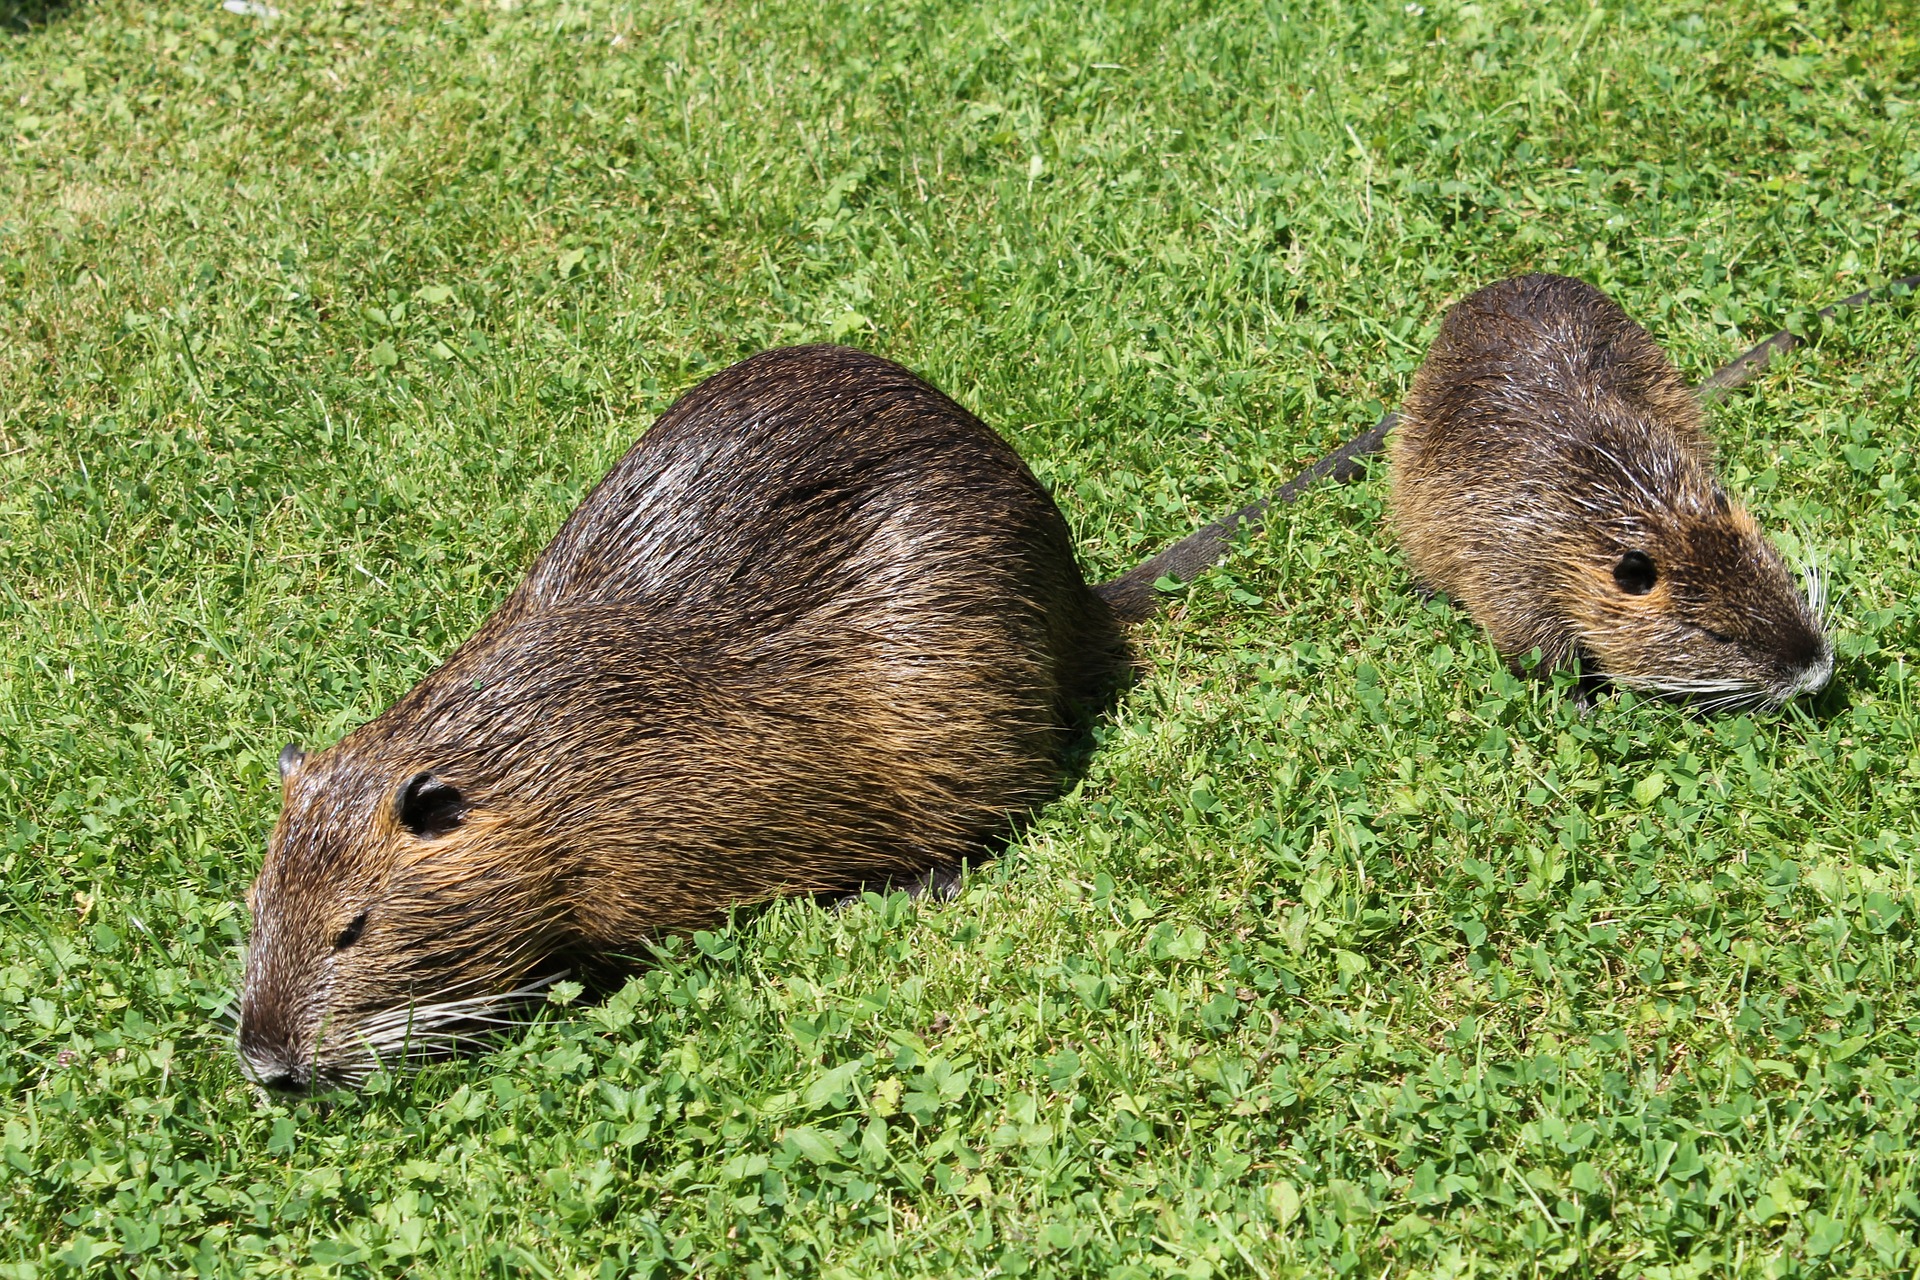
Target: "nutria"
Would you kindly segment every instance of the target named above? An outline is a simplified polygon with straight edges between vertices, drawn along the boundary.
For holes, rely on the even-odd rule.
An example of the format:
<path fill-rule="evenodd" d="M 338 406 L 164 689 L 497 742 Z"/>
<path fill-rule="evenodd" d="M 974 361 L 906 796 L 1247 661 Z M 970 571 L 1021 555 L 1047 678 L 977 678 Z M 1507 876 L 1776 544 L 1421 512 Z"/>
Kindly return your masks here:
<path fill-rule="evenodd" d="M 1272 503 L 1291 503 L 1313 484 L 1328 477 L 1342 485 L 1367 474 L 1367 460 L 1391 439 L 1402 415 L 1387 413 L 1374 425 L 1305 470 L 1269 497 L 1223 517 L 1100 589 L 1111 597 L 1123 589 L 1129 598 L 1144 601 L 1155 594 L 1151 584 L 1166 575 L 1190 579 L 1224 555 L 1237 534 L 1258 531 Z M 1699 403 L 1710 403 L 1746 384 L 1777 356 L 1806 341 L 1786 327 L 1751 347 L 1715 371 L 1692 392 Z M 1769 700 L 1773 698 L 1739 682 L 1691 683 L 1698 677 L 1675 677 L 1669 674 L 1660 678 L 1669 693 L 1689 693 L 1734 704 L 1748 700 Z M 1831 317 L 1845 307 L 1860 307 L 1906 295 L 1902 291 L 1920 287 L 1920 276 L 1902 276 L 1875 290 L 1862 290 L 1819 309 L 1818 318 Z M 1663 383 L 1669 394 L 1678 379 L 1655 346 L 1653 353 L 1665 371 Z M 1789 587 L 1788 617 L 1802 623 L 1801 610 L 1805 605 Z M 1703 440 L 1697 412 L 1680 406 L 1680 413 L 1693 423 L 1692 437 Z M 1535 615 L 1552 605 L 1528 598 L 1528 608 Z M 1652 340 L 1626 319 L 1648 346 Z M 1516 659 L 1530 652 L 1530 647 L 1512 652 Z M 1620 309 L 1603 296 L 1599 296 L 1617 314 Z M 1767 546 L 1762 556 L 1779 560 Z"/>
<path fill-rule="evenodd" d="M 1105 587 L 1103 591 L 1123 586 L 1142 595 L 1151 594 L 1153 583 L 1164 574 L 1189 579 L 1224 555 L 1234 536 L 1260 529 L 1270 504 L 1294 501 L 1312 484 L 1326 477 L 1343 484 L 1366 475 L 1366 460 L 1385 446 L 1400 420 L 1400 413 L 1388 412 L 1376 423 L 1312 465 L 1268 499 L 1263 499 L 1216 521 Z M 1803 343 L 1803 336 L 1782 328 L 1711 374 L 1693 392 L 1700 403 L 1711 403 L 1752 380 L 1774 357 Z M 1842 310 L 1891 300 L 1920 285 L 1920 275 L 1895 278 L 1879 288 L 1859 291 L 1818 310 L 1818 318 L 1832 317 Z M 1713 690 L 1696 686 L 1694 692 L 1735 703 L 1752 700 L 1749 691 L 1739 688 Z"/>
<path fill-rule="evenodd" d="M 1722 703 L 1777 703 L 1824 686 L 1832 671 L 1832 646 L 1785 562 L 1717 479 L 1698 400 L 1651 337 L 1602 291 L 1566 276 L 1530 275 L 1486 287 L 1452 307 L 1412 385 L 1388 444 L 1392 522 L 1417 581 L 1462 603 L 1510 659 L 1538 650 L 1548 670 L 1582 658 L 1614 682 L 1663 694 L 1696 696 Z"/>
<path fill-rule="evenodd" d="M 452 657 L 386 712 L 322 752 L 282 752 L 283 808 L 249 902 L 253 923 L 239 1014 L 240 1055 L 251 1078 L 282 1089 L 361 1080 L 377 1061 L 446 1048 L 571 959 L 641 952 L 650 940 L 722 921 L 730 908 L 786 894 L 827 894 L 938 875 L 1004 840 L 1018 819 L 1058 791 L 1077 709 L 1095 704 L 1128 662 L 1121 622 L 1153 611 L 1152 586 L 1088 587 L 1060 511 L 1014 450 L 965 409 L 900 366 L 852 349 L 819 346 L 764 352 L 711 377 L 674 403 L 569 517 L 523 581 Z"/>
<path fill-rule="evenodd" d="M 1157 595 L 1153 585 L 1165 576 L 1189 581 L 1224 556 L 1236 538 L 1259 530 L 1271 505 L 1290 503 L 1323 478 L 1344 484 L 1367 475 L 1367 460 L 1384 448 L 1401 415 L 1390 410 L 1377 423 L 1330 452 L 1272 494 L 1215 521 L 1148 560 L 1125 575 L 1098 588 L 1110 600 L 1127 602 L 1133 609 L 1151 613 Z M 1804 336 L 1782 328 L 1714 372 L 1694 392 L 1702 403 L 1711 403 L 1750 381 L 1776 356 L 1803 344 Z M 1900 291 L 1920 287 L 1920 275 L 1895 278 L 1879 288 L 1859 291 L 1818 310 L 1817 318 L 1832 318 L 1843 308 L 1859 307 L 1904 296 Z"/>

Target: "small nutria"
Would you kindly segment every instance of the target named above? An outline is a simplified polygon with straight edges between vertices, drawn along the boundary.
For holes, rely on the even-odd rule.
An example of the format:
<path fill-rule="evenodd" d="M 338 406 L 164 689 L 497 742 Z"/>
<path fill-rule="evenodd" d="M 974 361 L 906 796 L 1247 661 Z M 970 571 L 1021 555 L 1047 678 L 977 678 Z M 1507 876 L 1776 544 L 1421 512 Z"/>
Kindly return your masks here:
<path fill-rule="evenodd" d="M 1831 644 L 1781 556 L 1719 483 L 1698 400 L 1651 337 L 1602 291 L 1566 276 L 1529 275 L 1483 288 L 1452 308 L 1414 381 L 1388 444 L 1392 522 L 1418 582 L 1460 601 L 1511 660 L 1538 649 L 1548 669 L 1582 658 L 1620 685 L 1728 705 L 1778 703 L 1825 686 L 1833 667 Z"/>
<path fill-rule="evenodd" d="M 675 402 L 576 509 L 521 583 L 465 645 L 390 709 L 323 752 L 282 752 L 283 808 L 248 903 L 253 920 L 237 1036 L 246 1073 L 263 1085 L 293 1089 L 360 1081 L 376 1063 L 446 1049 L 571 960 L 640 953 L 650 940 L 722 921 L 730 908 L 786 894 L 832 893 L 935 876 L 1005 839 L 1020 816 L 1057 793 L 1076 708 L 1096 702 L 1128 661 L 1121 623 L 1153 611 L 1151 580 L 1090 589 L 1057 506 L 1014 451 L 978 419 L 904 368 L 857 350 L 820 345 L 761 353 L 714 376 Z"/>
<path fill-rule="evenodd" d="M 1271 506 L 1291 503 L 1322 478 L 1345 484 L 1367 475 L 1366 460 L 1384 448 L 1401 415 L 1387 412 L 1374 425 L 1327 454 L 1270 495 L 1217 520 L 1097 590 L 1113 603 L 1130 607 L 1137 614 L 1151 613 L 1156 606 L 1155 583 L 1165 575 L 1188 581 L 1221 559 L 1237 537 L 1260 529 Z M 1716 400 L 1748 383 L 1777 356 L 1804 343 L 1804 336 L 1784 328 L 1768 336 L 1713 373 L 1695 391 L 1702 403 Z M 1861 307 L 1908 296 L 1904 291 L 1920 288 L 1920 274 L 1894 279 L 1877 288 L 1864 289 L 1817 310 L 1817 318 L 1831 318 L 1844 309 Z"/>

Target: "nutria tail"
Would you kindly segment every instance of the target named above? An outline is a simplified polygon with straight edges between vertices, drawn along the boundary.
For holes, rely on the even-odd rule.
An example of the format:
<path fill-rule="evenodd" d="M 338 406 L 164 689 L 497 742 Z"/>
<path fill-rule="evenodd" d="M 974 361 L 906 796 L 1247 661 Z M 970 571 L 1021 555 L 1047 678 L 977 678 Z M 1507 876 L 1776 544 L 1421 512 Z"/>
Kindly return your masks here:
<path fill-rule="evenodd" d="M 1718 370 L 1700 384 L 1696 391 L 1702 401 L 1711 402 L 1742 386 L 1765 367 L 1773 357 L 1801 345 L 1806 339 L 1786 329 L 1773 334 Z M 1831 318 L 1841 307 L 1858 307 L 1886 301 L 1896 296 L 1895 289 L 1920 289 L 1920 275 L 1911 275 L 1888 281 L 1885 285 L 1861 291 L 1826 306 L 1816 313 L 1818 318 Z"/>
<path fill-rule="evenodd" d="M 1390 412 L 1371 428 L 1327 454 L 1270 495 L 1205 526 L 1154 555 L 1126 573 L 1093 589 L 1124 622 L 1137 622 L 1154 615 L 1164 597 L 1154 586 L 1165 575 L 1189 582 L 1224 557 L 1243 524 L 1249 532 L 1260 529 L 1266 509 L 1277 503 L 1291 503 L 1317 481 L 1330 476 L 1336 483 L 1346 483 L 1365 473 L 1364 459 L 1380 450 L 1398 415 Z"/>
<path fill-rule="evenodd" d="M 1155 615 L 1164 597 L 1154 586 L 1165 575 L 1189 582 L 1224 557 L 1237 533 L 1258 531 L 1269 506 L 1293 502 L 1309 487 L 1326 477 L 1345 484 L 1365 473 L 1364 459 L 1381 450 L 1399 415 L 1390 411 L 1374 426 L 1330 452 L 1273 493 L 1199 529 L 1116 578 L 1093 588 L 1123 622 L 1138 622 Z M 1774 357 L 1804 343 L 1804 338 L 1784 328 L 1763 340 L 1704 380 L 1695 390 L 1701 401 L 1713 401 L 1749 382 Z M 1832 317 L 1840 308 L 1870 305 L 1894 298 L 1898 289 L 1920 289 L 1920 275 L 1908 275 L 1841 299 L 1817 311 L 1818 318 Z"/>

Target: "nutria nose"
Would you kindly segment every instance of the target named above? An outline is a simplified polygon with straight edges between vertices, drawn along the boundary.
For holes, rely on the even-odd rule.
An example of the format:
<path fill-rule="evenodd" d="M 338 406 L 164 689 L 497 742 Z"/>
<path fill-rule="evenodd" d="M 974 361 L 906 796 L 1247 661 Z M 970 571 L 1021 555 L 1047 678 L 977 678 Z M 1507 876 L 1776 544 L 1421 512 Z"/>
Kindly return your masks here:
<path fill-rule="evenodd" d="M 1815 654 L 1800 665 L 1787 693 L 1788 697 L 1817 692 L 1825 687 L 1831 678 L 1833 670 L 1833 654 L 1830 647 L 1822 646 Z"/>
<path fill-rule="evenodd" d="M 241 1055 L 247 1076 L 256 1083 L 268 1089 L 280 1092 L 292 1092 L 304 1090 L 307 1085 L 307 1073 L 292 1055 L 275 1052 L 272 1048 L 248 1043 L 243 1035 L 241 1047 Z"/>
<path fill-rule="evenodd" d="M 1816 629 L 1801 626 L 1782 629 L 1784 633 L 1774 637 L 1774 646 L 1790 676 L 1782 682 L 1785 698 L 1818 691 L 1828 683 L 1833 669 L 1833 652 L 1829 640 Z"/>
<path fill-rule="evenodd" d="M 308 1074 L 301 1054 L 275 1018 L 259 1016 L 253 1009 L 243 1009 L 238 1036 L 238 1047 L 247 1075 L 257 1084 L 276 1091 L 298 1091 L 307 1087 Z"/>

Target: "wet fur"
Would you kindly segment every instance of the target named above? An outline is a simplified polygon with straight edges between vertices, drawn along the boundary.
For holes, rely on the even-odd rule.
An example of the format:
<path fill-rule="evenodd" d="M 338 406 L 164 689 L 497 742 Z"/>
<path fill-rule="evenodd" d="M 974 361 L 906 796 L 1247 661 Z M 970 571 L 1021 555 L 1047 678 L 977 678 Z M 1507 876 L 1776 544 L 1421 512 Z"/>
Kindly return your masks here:
<path fill-rule="evenodd" d="M 450 660 L 377 719 L 312 757 L 288 753 L 281 817 L 250 901 L 254 917 L 239 1040 L 250 1075 L 285 1088 L 356 1080 L 379 1058 L 450 1045 L 528 979 L 570 955 L 639 951 L 650 938 L 713 924 L 738 904 L 925 876 L 1005 839 L 1016 819 L 1058 792 L 1074 708 L 1098 697 L 1125 664 L 1126 646 L 1113 611 L 1083 580 L 1060 512 L 1011 447 L 964 409 L 898 365 L 841 347 L 770 351 L 717 374 L 675 403 L 574 512 L 516 590 Z"/>
<path fill-rule="evenodd" d="M 1492 285 L 1451 309 L 1407 397 L 1389 444 L 1392 522 L 1418 582 L 1463 603 L 1503 653 L 1515 659 L 1537 648 L 1549 669 L 1583 657 L 1618 682 L 1662 693 L 1773 703 L 1824 684 L 1833 661 L 1826 636 L 1783 559 L 1718 481 L 1698 400 L 1648 334 L 1599 289 L 1566 277 L 1532 275 Z M 1615 570 L 1633 550 L 1648 556 L 1659 576 L 1644 594 L 1623 589 Z"/>

